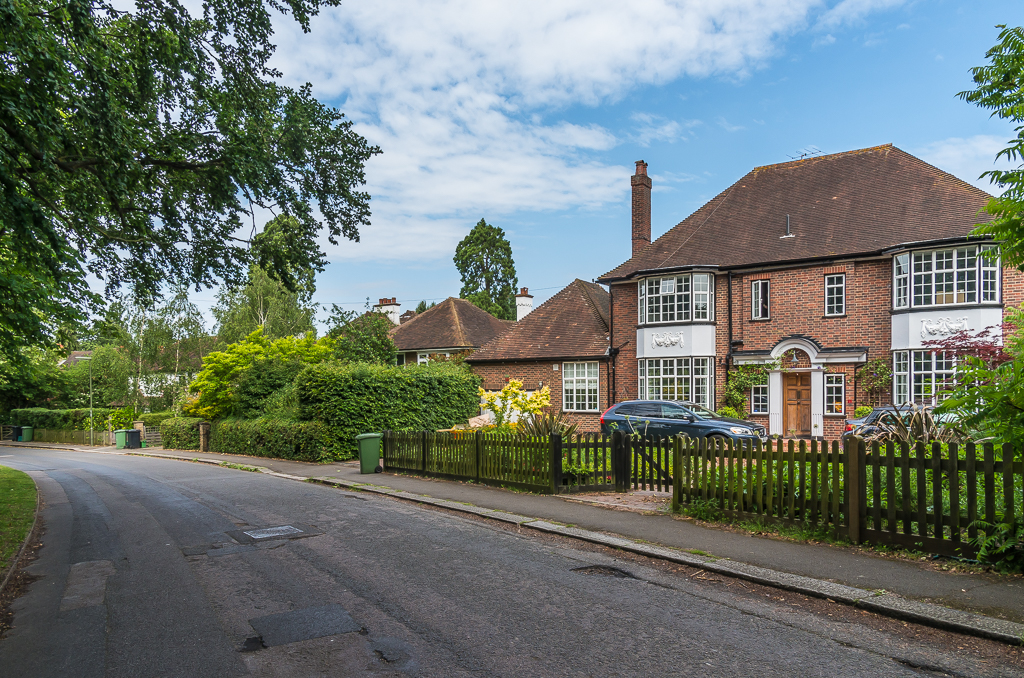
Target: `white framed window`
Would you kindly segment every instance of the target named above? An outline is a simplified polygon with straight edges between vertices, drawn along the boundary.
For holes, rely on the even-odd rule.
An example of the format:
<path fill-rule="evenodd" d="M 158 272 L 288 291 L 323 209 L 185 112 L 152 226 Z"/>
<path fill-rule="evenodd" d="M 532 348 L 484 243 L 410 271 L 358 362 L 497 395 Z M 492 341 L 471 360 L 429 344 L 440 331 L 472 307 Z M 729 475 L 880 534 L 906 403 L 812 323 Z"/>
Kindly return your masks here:
<path fill-rule="evenodd" d="M 845 303 L 845 274 L 825 275 L 825 315 L 830 316 L 839 316 L 846 314 Z"/>
<path fill-rule="evenodd" d="M 932 351 L 895 351 L 894 356 L 894 404 L 901 405 L 911 402 L 926 405 L 935 405 L 946 397 L 945 391 L 952 387 L 955 370 L 955 360 L 952 354 Z"/>
<path fill-rule="evenodd" d="M 902 405 L 908 402 L 909 398 L 909 376 L 910 372 L 909 363 L 909 351 L 898 351 L 894 353 L 894 387 L 893 396 L 895 405 Z"/>
<path fill-rule="evenodd" d="M 894 308 L 907 308 L 909 304 L 910 256 L 907 252 L 894 257 Z"/>
<path fill-rule="evenodd" d="M 751 386 L 751 414 L 769 414 L 769 390 L 767 384 Z"/>
<path fill-rule="evenodd" d="M 437 357 L 450 357 L 450 352 L 421 352 L 417 354 L 417 364 L 425 364 L 429 362 L 430 358 Z"/>
<path fill-rule="evenodd" d="M 562 363 L 563 407 L 564 411 L 597 411 L 599 407 L 599 363 L 595 362 Z"/>
<path fill-rule="evenodd" d="M 713 359 L 708 357 L 688 358 L 641 359 L 638 366 L 639 398 L 650 400 L 690 401 L 711 409 L 713 401 L 712 384 L 712 371 Z"/>
<path fill-rule="evenodd" d="M 751 291 L 751 318 L 757 320 L 770 319 L 770 287 L 769 280 L 757 280 L 752 282 Z"/>
<path fill-rule="evenodd" d="M 894 308 L 898 308 L 972 304 L 998 301 L 999 262 L 997 249 L 995 245 L 973 246 L 903 254 L 894 257 L 894 287 L 893 302 Z"/>
<path fill-rule="evenodd" d="M 638 319 L 640 324 L 650 324 L 698 321 L 709 321 L 714 319 L 713 302 L 713 276 L 708 273 L 694 273 L 642 280 L 638 284 Z"/>
<path fill-rule="evenodd" d="M 845 375 L 841 374 L 826 374 L 824 388 L 825 403 L 824 414 L 844 414 L 845 410 Z"/>

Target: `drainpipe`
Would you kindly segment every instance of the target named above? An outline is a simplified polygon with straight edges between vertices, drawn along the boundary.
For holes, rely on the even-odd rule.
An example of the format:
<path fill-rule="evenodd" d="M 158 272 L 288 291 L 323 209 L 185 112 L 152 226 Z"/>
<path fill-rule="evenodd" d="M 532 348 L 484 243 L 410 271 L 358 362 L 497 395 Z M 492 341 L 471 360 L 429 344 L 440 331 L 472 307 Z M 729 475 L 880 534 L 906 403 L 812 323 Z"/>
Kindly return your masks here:
<path fill-rule="evenodd" d="M 729 369 L 733 352 L 733 286 L 732 282 L 733 278 L 733 273 L 730 269 L 728 273 L 727 303 L 728 311 L 728 349 L 726 357 L 725 376 L 724 384 L 728 388 L 729 378 Z"/>
<path fill-rule="evenodd" d="M 609 384 L 609 395 L 607 403 L 609 407 L 615 403 L 615 360 L 618 352 L 612 350 L 612 344 L 614 337 L 613 327 L 614 327 L 614 285 L 609 285 Z"/>

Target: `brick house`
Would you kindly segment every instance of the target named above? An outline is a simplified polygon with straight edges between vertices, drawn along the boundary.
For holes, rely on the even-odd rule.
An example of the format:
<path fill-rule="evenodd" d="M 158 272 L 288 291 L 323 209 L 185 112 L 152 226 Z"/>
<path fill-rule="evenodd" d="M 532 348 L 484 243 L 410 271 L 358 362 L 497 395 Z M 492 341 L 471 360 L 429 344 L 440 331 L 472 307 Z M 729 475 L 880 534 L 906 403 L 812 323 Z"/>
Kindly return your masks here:
<path fill-rule="evenodd" d="M 397 359 L 398 365 L 424 363 L 432 357 L 441 356 L 447 357 L 473 351 L 510 329 L 516 323 L 498 319 L 464 299 L 450 297 L 444 301 L 401 323 L 398 316 L 398 306 L 393 299 L 383 301 L 391 304 L 378 304 L 382 312 L 394 315 L 394 319 L 400 323 L 389 332 L 398 350 Z"/>
<path fill-rule="evenodd" d="M 951 378 L 953 360 L 921 345 L 963 329 L 978 331 L 1001 324 L 1004 306 L 1021 304 L 1024 282 L 1017 269 L 1001 268 L 994 243 L 969 235 L 990 195 L 889 144 L 876 147 L 756 168 L 652 243 L 650 215 L 651 181 L 641 160 L 632 179 L 632 258 L 598 279 L 611 289 L 611 346 L 620 348 L 609 366 L 617 376 L 611 390 L 610 402 L 639 398 L 691 400 L 712 408 L 720 406 L 730 366 L 746 363 L 768 364 L 767 382 L 747 393 L 749 417 L 778 435 L 837 437 L 856 405 L 870 403 L 854 372 L 867 361 L 883 357 L 894 369 L 893 383 L 883 402 L 934 402 L 936 387 Z"/>
<path fill-rule="evenodd" d="M 492 340 L 473 353 L 467 360 L 474 372 L 483 378 L 483 388 L 488 391 L 499 391 L 511 378 L 523 381 L 525 390 L 532 392 L 548 385 L 551 393 L 551 406 L 566 413 L 568 419 L 580 424 L 580 431 L 598 431 L 600 414 L 609 404 L 609 333 L 610 295 L 599 285 L 577 279 L 519 320 L 509 331 Z"/>

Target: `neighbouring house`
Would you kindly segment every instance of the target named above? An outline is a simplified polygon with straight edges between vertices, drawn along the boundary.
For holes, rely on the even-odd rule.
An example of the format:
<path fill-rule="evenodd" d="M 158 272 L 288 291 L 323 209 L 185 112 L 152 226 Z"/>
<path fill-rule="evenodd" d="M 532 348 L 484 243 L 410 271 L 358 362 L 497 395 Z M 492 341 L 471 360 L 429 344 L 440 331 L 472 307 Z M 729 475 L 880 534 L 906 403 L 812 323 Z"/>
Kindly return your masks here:
<path fill-rule="evenodd" d="M 600 413 L 609 404 L 609 325 L 610 313 L 609 294 L 599 285 L 577 279 L 518 321 L 512 328 L 475 351 L 467 360 L 474 372 L 483 378 L 483 388 L 488 391 L 500 391 L 510 379 L 523 381 L 525 390 L 532 392 L 548 386 L 551 394 L 551 406 L 566 413 L 568 420 L 580 423 L 580 431 L 598 431 Z"/>
<path fill-rule="evenodd" d="M 400 324 L 389 333 L 397 348 L 398 365 L 424 363 L 433 357 L 447 357 L 472 352 L 506 331 L 516 323 L 498 319 L 463 299 L 450 297 L 444 301 Z M 385 312 L 393 312 L 398 319 L 398 307 L 391 298 L 392 307 L 387 307 Z"/>
<path fill-rule="evenodd" d="M 954 370 L 953 358 L 922 345 L 964 329 L 975 332 L 1002 324 L 1005 305 L 1020 305 L 1024 288 L 1021 272 L 1001 266 L 995 242 L 969 234 L 986 215 L 979 212 L 991 196 L 893 146 L 886 145 L 756 168 L 659 238 L 651 243 L 651 180 L 641 160 L 632 179 L 632 258 L 597 280 L 611 287 L 611 346 L 622 348 L 609 364 L 616 376 L 611 387 L 610 402 L 639 398 L 691 400 L 712 408 L 719 407 L 731 366 L 747 363 L 766 365 L 767 381 L 746 393 L 750 417 L 777 435 L 838 437 L 856 405 L 869 403 L 866 392 L 857 384 L 856 369 L 870 359 L 883 358 L 893 367 L 893 382 L 886 398 L 897 404 L 911 402 L 933 403 Z"/>

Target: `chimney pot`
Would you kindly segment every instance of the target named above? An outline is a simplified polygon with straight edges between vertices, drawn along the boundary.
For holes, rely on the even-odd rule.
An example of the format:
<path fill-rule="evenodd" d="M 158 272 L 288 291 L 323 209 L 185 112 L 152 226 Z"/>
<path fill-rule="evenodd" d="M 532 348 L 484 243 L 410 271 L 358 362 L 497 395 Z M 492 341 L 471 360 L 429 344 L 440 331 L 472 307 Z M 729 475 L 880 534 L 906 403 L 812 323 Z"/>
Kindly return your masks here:
<path fill-rule="evenodd" d="M 636 164 L 636 173 L 631 177 L 632 197 L 632 256 L 636 256 L 639 252 L 651 242 L 651 192 L 652 182 L 647 173 L 647 163 L 640 159 Z"/>

